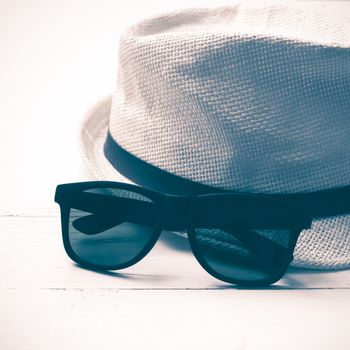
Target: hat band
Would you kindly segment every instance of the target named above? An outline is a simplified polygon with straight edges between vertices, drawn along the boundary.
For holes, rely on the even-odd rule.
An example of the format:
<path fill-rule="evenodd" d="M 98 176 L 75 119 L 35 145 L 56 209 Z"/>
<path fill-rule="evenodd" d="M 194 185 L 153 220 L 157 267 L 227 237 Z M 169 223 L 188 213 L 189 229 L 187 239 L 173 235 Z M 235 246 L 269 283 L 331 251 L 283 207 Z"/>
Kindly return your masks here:
<path fill-rule="evenodd" d="M 202 184 L 186 179 L 163 170 L 148 163 L 128 152 L 118 144 L 108 132 L 104 148 L 104 154 L 113 167 L 120 173 L 138 185 L 163 193 L 177 195 L 197 195 L 215 193 L 230 193 L 234 192 L 241 193 L 243 192 L 226 190 Z M 297 205 L 305 208 L 315 217 L 325 217 L 350 213 L 350 186 L 346 186 L 340 188 L 304 193 L 280 194 L 271 194 L 257 193 L 262 195 L 293 203 Z"/>

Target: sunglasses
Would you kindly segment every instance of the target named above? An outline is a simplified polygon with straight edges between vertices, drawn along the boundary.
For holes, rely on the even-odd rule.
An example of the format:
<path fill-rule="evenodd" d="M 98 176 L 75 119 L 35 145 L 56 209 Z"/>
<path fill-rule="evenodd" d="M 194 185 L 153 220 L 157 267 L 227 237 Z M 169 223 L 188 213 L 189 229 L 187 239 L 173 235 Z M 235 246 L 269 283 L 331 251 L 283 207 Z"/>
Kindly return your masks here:
<path fill-rule="evenodd" d="M 311 226 L 311 217 L 299 206 L 263 195 L 235 193 L 216 193 L 193 196 L 166 195 L 137 186 L 123 183 L 103 181 L 87 182 L 57 185 L 55 200 L 60 206 L 63 240 L 65 249 L 69 257 L 78 264 L 94 270 L 118 270 L 134 265 L 148 254 L 159 238 L 162 230 L 171 231 L 186 232 L 193 254 L 202 267 L 215 278 L 230 283 L 246 286 L 262 286 L 274 283 L 282 277 L 293 258 L 293 253 L 300 231 Z"/>

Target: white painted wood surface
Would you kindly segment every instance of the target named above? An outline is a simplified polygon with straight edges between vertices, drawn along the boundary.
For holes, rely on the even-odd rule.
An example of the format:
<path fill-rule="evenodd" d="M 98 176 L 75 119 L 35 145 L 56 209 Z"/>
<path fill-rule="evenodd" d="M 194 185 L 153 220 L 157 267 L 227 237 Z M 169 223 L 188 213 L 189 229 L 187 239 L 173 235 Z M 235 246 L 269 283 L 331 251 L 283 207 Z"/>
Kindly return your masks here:
<path fill-rule="evenodd" d="M 67 1 L 0 1 L 0 269 L 0 349 L 107 349 L 111 348 L 134 349 L 210 349 L 217 347 L 226 349 L 350 349 L 350 271 L 322 272 L 291 269 L 281 281 L 269 289 L 247 290 L 234 287 L 214 279 L 203 270 L 191 255 L 185 239 L 167 233 L 154 249 L 142 262 L 126 270 L 102 274 L 79 268 L 66 257 L 61 240 L 58 207 L 52 202 L 56 183 L 90 179 L 81 163 L 75 141 L 82 114 L 95 100 L 113 91 L 116 75 L 117 37 L 124 26 L 142 16 L 184 4 L 195 5 L 196 1 L 149 1 L 146 5 L 140 1 L 86 0 Z M 334 1 L 303 2 L 303 6 L 317 7 L 350 14 L 350 3 Z M 202 0 L 201 4 L 214 4 Z"/>

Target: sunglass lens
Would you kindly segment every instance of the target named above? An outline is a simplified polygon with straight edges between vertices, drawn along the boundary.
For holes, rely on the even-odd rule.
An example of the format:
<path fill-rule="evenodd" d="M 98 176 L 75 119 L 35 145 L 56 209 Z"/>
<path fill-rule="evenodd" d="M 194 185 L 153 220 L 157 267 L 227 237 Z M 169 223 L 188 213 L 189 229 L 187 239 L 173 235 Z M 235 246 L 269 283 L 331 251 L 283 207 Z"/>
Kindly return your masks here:
<path fill-rule="evenodd" d="M 141 259 L 151 248 L 154 242 L 158 217 L 156 207 L 152 200 L 136 192 L 115 188 L 98 188 L 82 191 L 72 199 L 69 219 L 68 236 L 71 249 L 81 262 L 98 267 L 116 269 L 129 266 Z"/>
<path fill-rule="evenodd" d="M 252 282 L 265 281 L 269 283 L 280 275 L 286 269 L 287 265 L 290 261 L 289 248 L 289 243 L 291 239 L 291 231 L 287 230 L 244 230 L 240 228 L 224 229 L 226 230 L 212 229 L 196 229 L 195 234 L 197 247 L 201 257 L 214 273 L 223 276 L 225 279 L 236 280 L 243 284 Z"/>
<path fill-rule="evenodd" d="M 288 211 L 270 201 L 254 203 L 254 199 L 245 200 L 241 198 L 236 203 L 228 197 L 220 197 L 216 199 L 208 197 L 199 202 L 196 209 L 195 220 L 196 226 L 193 230 L 192 241 L 197 258 L 206 269 L 217 278 L 234 283 L 250 285 L 259 285 L 270 284 L 278 280 L 284 273 L 292 259 L 292 255 L 298 235 L 300 231 L 293 228 L 291 217 L 288 217 Z"/>

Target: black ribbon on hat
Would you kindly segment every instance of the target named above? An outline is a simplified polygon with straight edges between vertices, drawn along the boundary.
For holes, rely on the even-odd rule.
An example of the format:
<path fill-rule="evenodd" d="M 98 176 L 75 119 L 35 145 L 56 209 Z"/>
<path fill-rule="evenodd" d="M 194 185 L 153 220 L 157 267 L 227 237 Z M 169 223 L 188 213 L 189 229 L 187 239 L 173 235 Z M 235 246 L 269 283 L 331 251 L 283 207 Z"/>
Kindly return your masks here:
<path fill-rule="evenodd" d="M 177 195 L 199 195 L 217 193 L 234 193 L 234 191 L 230 191 L 198 183 L 170 173 L 152 165 L 135 156 L 121 147 L 112 137 L 109 131 L 107 137 L 104 147 L 104 154 L 114 168 L 120 173 L 138 185 L 163 193 Z M 306 209 L 311 213 L 313 217 L 325 217 L 345 214 L 350 213 L 350 185 L 344 187 L 319 191 L 301 193 L 283 194 L 261 194 L 261 195 L 281 200 L 295 204 Z"/>

